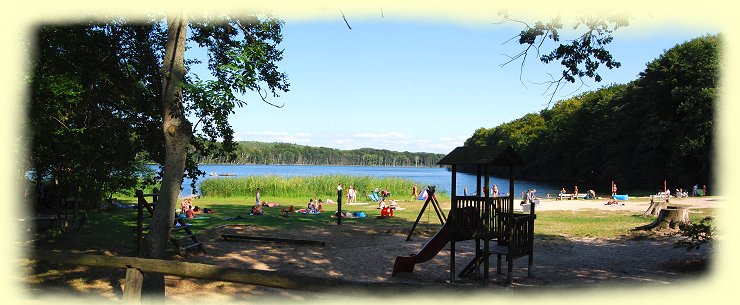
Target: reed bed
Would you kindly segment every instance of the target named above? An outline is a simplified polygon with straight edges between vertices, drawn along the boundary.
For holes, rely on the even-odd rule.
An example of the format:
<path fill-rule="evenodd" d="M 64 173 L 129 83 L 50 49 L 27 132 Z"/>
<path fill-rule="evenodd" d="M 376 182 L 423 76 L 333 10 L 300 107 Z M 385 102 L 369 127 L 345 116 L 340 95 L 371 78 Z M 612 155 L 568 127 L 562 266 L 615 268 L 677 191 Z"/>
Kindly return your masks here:
<path fill-rule="evenodd" d="M 297 176 L 288 177 L 273 175 L 265 176 L 229 177 L 210 178 L 203 181 L 200 187 L 203 196 L 224 197 L 254 197 L 256 188 L 260 187 L 262 196 L 305 198 L 319 197 L 324 198 L 336 198 L 337 185 L 341 182 L 343 186 L 343 192 L 344 196 L 351 185 L 357 191 L 357 197 L 360 202 L 377 188 L 389 191 L 394 198 L 406 199 L 411 197 L 411 191 L 414 184 L 418 186 L 420 192 L 423 185 L 411 180 L 393 177 L 384 177 L 380 178 L 367 176 L 335 175 Z"/>

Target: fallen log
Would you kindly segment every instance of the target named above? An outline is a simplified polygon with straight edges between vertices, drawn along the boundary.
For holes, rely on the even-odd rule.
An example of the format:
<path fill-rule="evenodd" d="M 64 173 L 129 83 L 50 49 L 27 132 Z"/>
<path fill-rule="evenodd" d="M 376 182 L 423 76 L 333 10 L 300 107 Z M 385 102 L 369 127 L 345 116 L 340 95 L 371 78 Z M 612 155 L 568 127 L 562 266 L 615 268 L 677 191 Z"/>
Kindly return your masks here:
<path fill-rule="evenodd" d="M 671 229 L 677 229 L 679 223 L 689 223 L 688 208 L 679 207 L 675 206 L 668 206 L 660 210 L 657 217 L 654 221 L 649 224 L 642 226 L 635 227 L 632 231 L 643 230 L 655 230 L 653 229 L 661 230 L 670 228 Z"/>

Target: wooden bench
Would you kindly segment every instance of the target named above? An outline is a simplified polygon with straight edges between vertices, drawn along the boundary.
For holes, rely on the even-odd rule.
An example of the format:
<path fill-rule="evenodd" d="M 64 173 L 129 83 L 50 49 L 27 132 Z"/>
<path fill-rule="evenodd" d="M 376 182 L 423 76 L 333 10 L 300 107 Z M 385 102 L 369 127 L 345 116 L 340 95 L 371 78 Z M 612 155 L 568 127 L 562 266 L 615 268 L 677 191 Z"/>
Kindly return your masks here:
<path fill-rule="evenodd" d="M 566 193 L 567 194 L 558 194 L 558 197 L 557 195 L 556 200 L 571 199 L 584 199 L 588 196 L 587 195 L 586 193 L 578 194 L 575 195 Z"/>
<path fill-rule="evenodd" d="M 671 197 L 670 193 L 662 192 L 658 192 L 657 194 L 653 195 L 650 196 L 650 199 L 653 200 L 665 200 L 670 198 Z"/>

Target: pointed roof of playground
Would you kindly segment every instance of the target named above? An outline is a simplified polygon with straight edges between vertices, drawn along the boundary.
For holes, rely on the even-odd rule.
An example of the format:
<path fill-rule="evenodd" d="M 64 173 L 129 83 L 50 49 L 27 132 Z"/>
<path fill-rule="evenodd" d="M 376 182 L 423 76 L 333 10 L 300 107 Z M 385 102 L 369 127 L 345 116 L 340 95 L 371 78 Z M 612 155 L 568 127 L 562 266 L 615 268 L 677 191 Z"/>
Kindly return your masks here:
<path fill-rule="evenodd" d="M 482 165 L 513 166 L 522 166 L 525 164 L 523 160 L 511 146 L 502 147 L 498 146 L 486 146 L 480 147 L 466 146 L 464 147 L 457 147 L 439 161 L 436 163 L 439 165 L 457 165 L 461 164 Z"/>

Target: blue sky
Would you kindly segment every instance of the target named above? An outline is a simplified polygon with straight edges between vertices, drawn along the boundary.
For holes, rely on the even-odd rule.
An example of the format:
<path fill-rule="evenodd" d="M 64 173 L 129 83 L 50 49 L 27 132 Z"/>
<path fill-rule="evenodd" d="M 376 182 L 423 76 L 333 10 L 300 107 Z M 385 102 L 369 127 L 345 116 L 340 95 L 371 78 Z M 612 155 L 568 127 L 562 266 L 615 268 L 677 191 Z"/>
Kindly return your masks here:
<path fill-rule="evenodd" d="M 548 73 L 558 76 L 561 68 L 558 64 L 544 65 L 532 54 L 520 78 L 520 61 L 501 67 L 508 59 L 522 49 L 516 42 L 505 42 L 523 28 L 517 24 L 480 24 L 476 25 L 383 18 L 349 18 L 350 31 L 341 16 L 331 19 L 295 21 L 287 20 L 283 30 L 284 59 L 279 64 L 280 69 L 289 75 L 290 91 L 269 101 L 285 107 L 276 108 L 264 103 L 255 95 L 245 95 L 246 107 L 238 109 L 230 119 L 235 131 L 235 139 L 269 142 L 283 142 L 343 149 L 353 149 L 365 147 L 401 151 L 447 153 L 464 142 L 479 127 L 489 128 L 545 108 L 550 98 L 545 86 L 535 84 L 549 79 Z M 605 85 L 630 82 L 644 69 L 646 64 L 671 47 L 706 33 L 717 33 L 717 30 L 672 24 L 649 28 L 634 26 L 618 29 L 609 48 L 622 67 L 610 71 L 604 67 L 600 72 L 604 80 L 598 84 L 588 79 L 585 86 L 570 84 L 556 93 L 555 100 L 564 99 L 580 92 L 595 90 Z M 192 50 L 187 56 L 198 56 L 200 51 Z M 565 33 L 564 39 L 574 37 Z"/>

